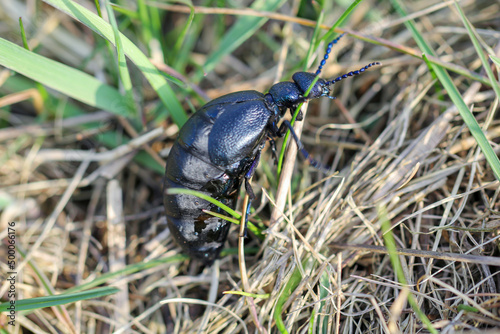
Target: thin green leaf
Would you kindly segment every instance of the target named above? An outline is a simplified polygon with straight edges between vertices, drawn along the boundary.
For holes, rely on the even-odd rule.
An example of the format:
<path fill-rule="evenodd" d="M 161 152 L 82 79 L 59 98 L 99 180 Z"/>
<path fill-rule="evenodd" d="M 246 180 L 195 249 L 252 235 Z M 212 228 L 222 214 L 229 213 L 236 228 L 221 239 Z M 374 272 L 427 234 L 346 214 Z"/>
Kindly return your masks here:
<path fill-rule="evenodd" d="M 8 68 L 45 85 L 75 99 L 94 107 L 106 110 L 121 115 L 127 115 L 127 110 L 124 106 L 124 98 L 112 87 L 102 83 L 93 77 L 85 73 L 68 66 L 26 50 L 9 41 L 0 38 L 0 65 L 4 66 Z"/>
<path fill-rule="evenodd" d="M 477 37 L 475 29 L 466 17 L 464 13 L 458 3 L 454 2 L 455 6 L 459 13 L 463 23 L 467 30 L 469 34 L 471 40 L 476 50 L 477 54 L 481 60 L 483 67 L 489 78 L 491 85 L 497 96 L 497 98 L 500 98 L 500 86 L 493 73 Z"/>
<path fill-rule="evenodd" d="M 54 289 L 49 279 L 45 276 L 43 272 L 41 272 L 39 267 L 33 265 L 31 261 L 29 259 L 28 264 L 31 268 L 35 274 L 39 281 L 41 286 L 45 289 L 45 291 L 48 295 L 53 296 L 54 294 Z M 26 251 L 22 246 L 18 245 L 16 247 L 16 251 L 20 254 L 21 258 L 25 259 L 26 257 Z"/>
<path fill-rule="evenodd" d="M 149 42 L 148 40 L 148 45 L 151 45 L 153 41 L 158 41 L 158 44 L 163 45 L 165 44 L 164 39 L 162 18 L 161 11 L 160 9 L 154 6 L 149 6 L 148 4 L 148 12 L 150 20 L 150 24 L 152 32 L 152 38 Z M 164 58 L 164 54 L 160 57 Z"/>
<path fill-rule="evenodd" d="M 396 274 L 397 279 L 403 286 L 407 287 L 408 283 L 404 275 L 404 272 L 398 254 L 395 240 L 391 230 L 391 225 L 387 215 L 387 209 L 383 206 L 379 206 L 377 209 L 379 218 L 381 222 L 381 226 L 385 245 L 389 254 L 390 260 L 393 268 Z M 423 313 L 410 290 L 410 292 L 408 295 L 408 301 L 411 306 L 418 317 L 430 332 L 437 334 L 437 330 L 435 329 L 430 321 L 424 313 Z"/>
<path fill-rule="evenodd" d="M 330 283 L 327 271 L 325 270 L 322 274 L 320 280 L 321 283 L 319 289 L 320 289 L 320 293 L 319 297 L 321 301 L 320 304 L 319 312 L 320 314 L 326 314 L 323 309 L 325 307 L 326 303 L 325 298 L 331 293 L 328 289 Z M 322 315 L 320 319 L 322 318 L 323 319 L 322 323 L 317 322 L 319 323 L 317 324 L 322 326 L 323 330 L 323 333 L 326 333 L 328 326 L 328 317 L 325 317 Z M 318 331 L 321 328 L 321 327 L 318 327 Z"/>
<path fill-rule="evenodd" d="M 282 318 L 283 308 L 285 304 L 289 298 L 295 290 L 301 281 L 303 276 L 298 265 L 294 270 L 291 276 L 287 282 L 282 290 L 278 299 L 276 303 L 275 310 L 273 314 L 273 317 L 276 323 L 276 326 L 281 333 L 288 333 Z M 303 267 L 310 267 L 313 261 L 310 257 L 307 257 L 302 261 Z"/>
<path fill-rule="evenodd" d="M 240 220 L 234 219 L 224 215 L 208 210 L 204 210 L 202 211 L 211 215 L 235 224 L 238 225 L 240 224 Z M 261 240 L 265 239 L 264 238 L 263 234 L 261 229 L 252 223 L 252 222 L 248 221 L 247 224 L 248 229 Z"/>
<path fill-rule="evenodd" d="M 199 40 L 199 37 L 205 26 L 205 21 L 206 19 L 204 15 L 195 15 L 195 12 L 191 12 L 188 20 L 185 22 L 183 27 L 180 27 L 171 32 L 170 43 L 174 43 L 174 48 L 169 48 L 164 51 L 168 58 L 170 63 L 174 69 L 182 73 L 186 73 L 186 69 L 187 65 L 194 66 L 198 71 L 203 72 L 202 68 L 192 60 L 192 53 L 195 46 Z M 205 97 L 199 98 L 199 102 L 203 105 L 206 101 Z M 175 49 L 179 43 L 180 49 Z M 185 30 L 187 34 L 183 35 Z M 185 3 L 184 1 L 180 1 L 178 2 Z M 196 82 L 193 77 L 192 81 Z M 191 22 L 191 15 L 193 18 Z M 189 3 L 189 0 L 185 1 Z"/>
<path fill-rule="evenodd" d="M 30 50 L 28 44 L 25 31 L 24 26 L 22 19 L 22 17 L 19 17 L 19 22 L 21 34 L 22 39 L 24 48 L 27 50 Z"/>
<path fill-rule="evenodd" d="M 128 106 L 137 113 L 136 108 L 134 108 L 134 101 L 132 88 L 132 84 L 126 61 L 125 55 L 123 50 L 123 46 L 114 13 L 109 3 L 109 1 L 105 1 L 105 5 L 109 20 L 111 24 L 114 36 L 115 42 L 116 40 L 117 61 L 119 72 L 119 77 L 126 95 L 125 99 Z"/>
<path fill-rule="evenodd" d="M 224 291 L 223 294 L 227 294 L 238 295 L 255 298 L 264 299 L 268 299 L 270 296 L 270 294 L 257 294 L 249 293 L 242 291 Z"/>
<path fill-rule="evenodd" d="M 122 269 L 114 272 L 110 272 L 102 275 L 90 282 L 68 289 L 65 293 L 72 293 L 87 290 L 93 287 L 108 283 L 112 280 L 116 280 L 118 278 L 122 278 L 128 275 L 164 264 L 168 263 L 177 262 L 181 262 L 190 258 L 186 255 L 179 254 L 179 255 L 172 256 L 164 258 L 152 260 L 148 262 L 143 262 L 135 264 L 129 265 Z"/>
<path fill-rule="evenodd" d="M 116 4 L 110 3 L 112 4 L 110 4 L 113 9 L 114 12 L 120 13 L 128 17 L 133 20 L 139 20 L 139 14 L 135 11 L 122 7 Z"/>
<path fill-rule="evenodd" d="M 197 191 L 184 188 L 171 188 L 167 190 L 167 194 L 171 195 L 178 194 L 183 194 L 197 197 L 213 204 L 225 211 L 238 220 L 241 219 L 241 214 L 232 209 L 226 205 L 204 193 Z M 262 236 L 262 231 L 256 226 L 251 222 L 249 220 L 248 227 L 251 232 L 258 236 Z M 234 221 L 226 218 L 221 215 L 217 214 L 213 214 L 213 213 L 207 210 L 206 212 L 210 214 L 229 221 L 239 225 L 239 221 Z"/>
<path fill-rule="evenodd" d="M 202 199 L 215 205 L 228 213 L 232 216 L 237 219 L 241 219 L 241 214 L 240 214 L 226 205 L 214 199 L 206 194 L 201 192 L 183 188 L 171 188 L 167 190 L 167 194 L 172 195 L 178 194 L 182 194 L 194 196 Z"/>
<path fill-rule="evenodd" d="M 100 15 L 98 16 L 102 18 L 102 12 L 100 6 L 99 0 L 94 0 L 95 8 L 96 6 L 97 14 Z"/>
<path fill-rule="evenodd" d="M 201 210 L 204 212 L 209 214 L 213 216 L 227 221 L 238 225 L 240 224 L 240 221 L 234 218 L 231 218 L 231 217 L 208 210 Z"/>
<path fill-rule="evenodd" d="M 1 89 L 14 92 L 33 88 L 41 85 L 20 75 L 16 75 L 8 78 L 3 84 Z M 109 148 L 114 148 L 130 141 L 130 139 L 115 131 L 106 131 L 96 135 L 96 140 L 102 144 Z M 158 174 L 163 175 L 165 171 L 165 166 L 161 164 L 148 153 L 144 151 L 140 151 L 135 155 L 134 160 L 140 165 L 152 170 Z M 59 117 L 68 118 L 80 116 L 85 114 L 85 112 L 73 103 L 65 103 L 61 108 Z M 80 128 L 85 129 L 93 129 L 101 127 L 103 123 L 87 123 Z M 52 96 L 50 96 L 51 101 L 56 99 Z M 9 149 L 16 146 L 10 145 Z M 0 157 L 0 164 L 1 162 L 3 157 Z"/>
<path fill-rule="evenodd" d="M 302 278 L 300 271 L 296 268 L 285 286 L 282 291 L 277 301 L 274 314 L 273 315 L 277 327 L 280 333 L 288 333 L 282 318 L 283 308 L 284 305 L 293 292 L 300 282 Z"/>
<path fill-rule="evenodd" d="M 114 287 L 102 287 L 86 291 L 74 293 L 67 293 L 51 296 L 26 299 L 16 300 L 14 305 L 9 302 L 0 304 L 0 312 L 8 312 L 10 307 L 15 307 L 15 312 L 45 308 L 46 307 L 50 307 L 72 303 L 84 300 L 97 298 L 119 292 L 120 290 Z"/>
<path fill-rule="evenodd" d="M 322 23 L 324 19 L 324 11 L 321 11 L 318 17 L 313 34 L 313 36 L 309 45 L 308 51 L 304 60 L 304 65 L 302 71 L 307 71 L 308 70 L 308 66 L 309 60 L 312 56 L 314 51 L 317 47 L 314 46 L 318 44 L 322 41 L 318 37 L 322 29 L 321 28 Z"/>
<path fill-rule="evenodd" d="M 494 55 L 489 55 L 490 59 L 498 66 L 500 67 L 500 57 L 492 56 Z"/>
<path fill-rule="evenodd" d="M 193 22 L 195 14 L 194 7 L 191 0 L 177 0 L 177 2 L 182 3 L 189 7 L 190 11 L 189 16 L 177 39 L 173 49 L 174 50 L 174 54 L 178 54 L 177 55 L 181 54 L 181 50 L 182 46 L 185 41 L 188 32 L 190 27 Z"/>
<path fill-rule="evenodd" d="M 138 0 L 137 2 L 138 12 L 141 23 L 142 29 L 141 28 L 142 36 L 143 40 L 147 43 L 151 40 L 153 33 L 151 29 L 149 16 L 148 9 L 146 5 L 144 0 Z"/>
<path fill-rule="evenodd" d="M 342 24 L 354 10 L 355 8 L 362 0 L 356 0 L 352 2 L 352 3 L 342 14 L 339 19 L 335 22 L 329 30 L 318 42 L 318 44 L 322 41 L 328 42 L 328 41 L 332 40 L 334 35 L 336 34 L 335 31 L 336 28 L 342 25 Z"/>
<path fill-rule="evenodd" d="M 315 309 L 313 309 L 311 313 L 311 315 L 309 319 L 308 333 L 311 334 L 315 333 L 315 328 L 314 326 L 317 315 L 317 313 Z"/>
<path fill-rule="evenodd" d="M 479 313 L 479 310 L 476 308 L 472 306 L 463 304 L 459 304 L 457 307 L 458 312 L 459 311 L 463 311 L 475 313 Z"/>

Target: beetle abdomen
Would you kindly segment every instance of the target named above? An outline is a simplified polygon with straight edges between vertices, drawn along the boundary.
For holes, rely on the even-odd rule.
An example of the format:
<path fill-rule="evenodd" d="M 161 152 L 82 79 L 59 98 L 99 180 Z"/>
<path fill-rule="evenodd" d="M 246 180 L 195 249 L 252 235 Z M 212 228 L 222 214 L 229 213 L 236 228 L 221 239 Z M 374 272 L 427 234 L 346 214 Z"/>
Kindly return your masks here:
<path fill-rule="evenodd" d="M 231 223 L 215 217 L 203 212 L 202 210 L 207 210 L 219 212 L 219 208 L 208 202 L 193 196 L 184 194 L 168 195 L 165 194 L 164 199 L 168 227 L 176 241 L 190 257 L 197 259 L 203 262 L 207 265 L 211 265 L 218 256 L 224 245 Z M 166 178 L 164 185 L 165 189 L 172 188 L 186 188 Z M 235 207 L 236 197 L 236 193 L 231 197 L 222 199 L 222 202 L 231 207 Z M 210 197 L 214 194 L 207 193 Z"/>
<path fill-rule="evenodd" d="M 218 256 L 225 242 L 230 225 L 227 221 L 214 217 L 201 210 L 207 210 L 222 213 L 218 207 L 206 201 L 194 196 L 182 194 L 171 195 L 164 193 L 164 200 L 165 211 L 169 229 L 177 242 L 190 256 L 210 265 Z M 237 193 L 234 189 L 239 189 L 240 179 L 229 177 L 218 167 L 201 160 L 192 154 L 180 142 L 176 141 L 167 160 L 167 167 L 164 182 L 165 191 L 170 188 L 185 188 L 200 191 L 222 202 L 230 207 L 235 208 Z"/>

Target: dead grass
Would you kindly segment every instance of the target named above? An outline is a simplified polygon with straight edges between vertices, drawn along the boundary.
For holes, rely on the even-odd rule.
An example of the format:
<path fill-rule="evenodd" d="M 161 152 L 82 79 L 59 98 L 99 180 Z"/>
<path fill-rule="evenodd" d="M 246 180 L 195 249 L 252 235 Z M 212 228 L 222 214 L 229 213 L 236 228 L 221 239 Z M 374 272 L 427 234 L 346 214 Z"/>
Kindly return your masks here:
<path fill-rule="evenodd" d="M 362 40 L 346 36 L 336 49 L 322 76 L 329 78 L 377 60 L 384 64 L 334 87 L 336 99 L 310 102 L 301 138 L 313 155 L 338 173 L 326 176 L 292 155 L 288 176 L 284 172 L 278 188 L 271 155 L 267 150 L 253 183 L 258 195 L 251 221 L 262 221 L 268 228 L 263 242 L 252 236 L 244 243 L 259 250 L 257 254 L 245 254 L 244 290 L 236 255 L 225 255 L 212 269 L 182 258 L 114 276 L 102 283 L 122 288 L 117 295 L 18 314 L 16 332 L 116 333 L 275 333 L 280 329 L 274 314 L 283 319 L 283 326 L 291 333 L 428 333 L 406 299 L 410 293 L 436 330 L 445 334 L 500 329 L 499 229 L 500 221 L 500 186 L 451 101 L 421 59 L 411 57 L 420 53 L 402 22 L 386 2 L 366 1 L 354 12 L 347 26 Z M 18 299 L 58 294 L 124 268 L 179 254 L 179 250 L 166 228 L 162 207 L 161 176 L 132 159 L 141 147 L 158 162 L 164 159 L 178 131 L 169 118 L 158 124 L 153 121 L 157 99 L 148 86 L 138 88 L 148 129 L 135 134 L 129 121 L 101 111 L 64 119 L 58 117 L 56 105 L 50 118 L 43 120 L 37 91 L 11 91 L 0 86 L 4 108 L 0 110 L 0 187 L 2 240 L 8 221 L 16 222 L 17 245 L 27 256 L 18 259 Z M 245 89 L 267 90 L 275 80 L 287 80 L 307 51 L 311 29 L 270 13 L 273 18 L 260 31 L 280 46 L 272 55 L 263 36 L 250 38 L 201 82 L 190 82 L 190 71 L 180 77 L 196 90 L 205 91 L 210 98 Z M 36 11 L 19 0 L 7 12 L 6 1 L 0 1 L 1 36 L 15 40 L 17 17 L 47 18 L 30 27 L 28 38 L 36 36 L 40 53 L 76 67 L 85 62 L 85 69 L 101 78 L 109 77 L 102 54 L 88 58 L 97 37 L 60 13 L 40 4 Z M 456 12 L 446 3 L 426 1 L 406 4 L 424 37 L 435 49 L 442 62 L 486 78 L 478 57 Z M 490 86 L 452 72 L 455 83 L 498 155 L 500 139 L 498 98 Z M 499 55 L 500 4 L 489 1 L 462 1 L 461 6 L 483 40 Z M 204 62 L 219 28 L 228 29 L 235 18 L 210 15 L 190 57 L 191 67 Z M 386 207 L 407 286 L 402 284 L 385 250 L 379 208 Z M 135 140 L 109 149 L 98 142 L 100 135 L 109 129 Z M 185 14 L 172 12 L 165 22 L 165 30 L 186 19 Z M 234 227 L 226 248 L 237 247 L 238 233 Z M 293 9 L 286 4 L 279 13 L 293 18 Z M 221 292 L 234 290 L 260 295 L 251 297 Z M 0 285 L 0 296 L 6 301 L 7 284 Z M 325 23 L 330 25 L 339 13 L 331 12 Z M 6 275 L 5 254 L 2 247 L 2 276 Z M 179 98 L 199 102 L 180 90 Z M 2 313 L 0 325 L 10 330 Z M 7 70 L 0 69 L 3 85 Z"/>

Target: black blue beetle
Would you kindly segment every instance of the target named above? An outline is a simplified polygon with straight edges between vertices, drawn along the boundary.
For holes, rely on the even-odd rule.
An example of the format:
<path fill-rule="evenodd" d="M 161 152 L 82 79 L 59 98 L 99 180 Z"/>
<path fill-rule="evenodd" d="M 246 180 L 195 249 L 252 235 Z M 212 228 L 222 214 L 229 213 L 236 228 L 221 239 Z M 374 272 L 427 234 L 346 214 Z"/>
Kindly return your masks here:
<path fill-rule="evenodd" d="M 350 72 L 330 81 L 319 78 L 306 98 L 304 95 L 315 78 L 320 73 L 333 46 L 343 35 L 330 42 L 325 55 L 316 73 L 298 72 L 293 75 L 293 82 L 281 82 L 272 86 L 266 95 L 252 90 L 232 93 L 212 100 L 199 109 L 182 127 L 168 157 L 164 182 L 164 205 L 169 228 L 174 238 L 188 255 L 210 266 L 218 256 L 225 242 L 231 223 L 203 212 L 207 210 L 225 214 L 216 206 L 204 200 L 190 195 L 178 194 L 172 195 L 167 193 L 168 188 L 186 188 L 202 192 L 234 209 L 236 204 L 240 186 L 244 179 L 250 199 L 255 198 L 248 181 L 255 170 L 260 158 L 260 153 L 267 139 L 283 136 L 287 128 L 291 130 L 297 144 L 305 156 L 311 161 L 287 120 L 278 128 L 278 124 L 287 110 L 294 111 L 300 103 L 322 97 L 330 97 L 331 86 L 345 78 L 362 73 L 379 62 L 370 63 L 359 70 Z M 298 121 L 303 117 L 299 114 Z"/>

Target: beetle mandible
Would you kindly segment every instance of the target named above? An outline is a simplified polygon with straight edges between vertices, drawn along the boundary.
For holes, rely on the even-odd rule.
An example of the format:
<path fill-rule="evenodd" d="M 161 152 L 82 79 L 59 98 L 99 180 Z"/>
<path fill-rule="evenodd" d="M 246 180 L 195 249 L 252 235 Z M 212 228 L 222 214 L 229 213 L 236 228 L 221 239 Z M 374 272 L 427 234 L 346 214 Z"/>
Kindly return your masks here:
<path fill-rule="evenodd" d="M 300 103 L 322 97 L 334 98 L 329 96 L 332 85 L 348 77 L 360 74 L 372 66 L 381 64 L 376 62 L 367 65 L 356 71 L 350 72 L 329 81 L 319 78 L 306 98 L 304 94 L 325 65 L 332 47 L 344 34 L 330 42 L 316 73 L 300 72 L 295 73 L 292 78 L 294 82 L 279 82 L 272 86 L 266 95 L 252 90 L 231 93 L 212 100 L 199 109 L 182 127 L 167 159 L 164 181 L 164 203 L 168 226 L 174 238 L 188 255 L 210 266 L 218 256 L 226 239 L 231 223 L 201 211 L 206 210 L 221 213 L 221 209 L 205 200 L 189 195 L 167 193 L 168 188 L 186 188 L 202 192 L 234 209 L 241 184 L 244 180 L 246 189 L 251 201 L 255 196 L 248 181 L 253 174 L 260 158 L 260 153 L 268 138 L 282 137 L 289 127 L 299 148 L 306 158 L 316 166 L 315 161 L 310 158 L 295 134 L 290 123 L 285 120 L 278 128 L 278 124 L 288 109 L 292 113 Z M 303 119 L 300 112 L 296 120 Z"/>

